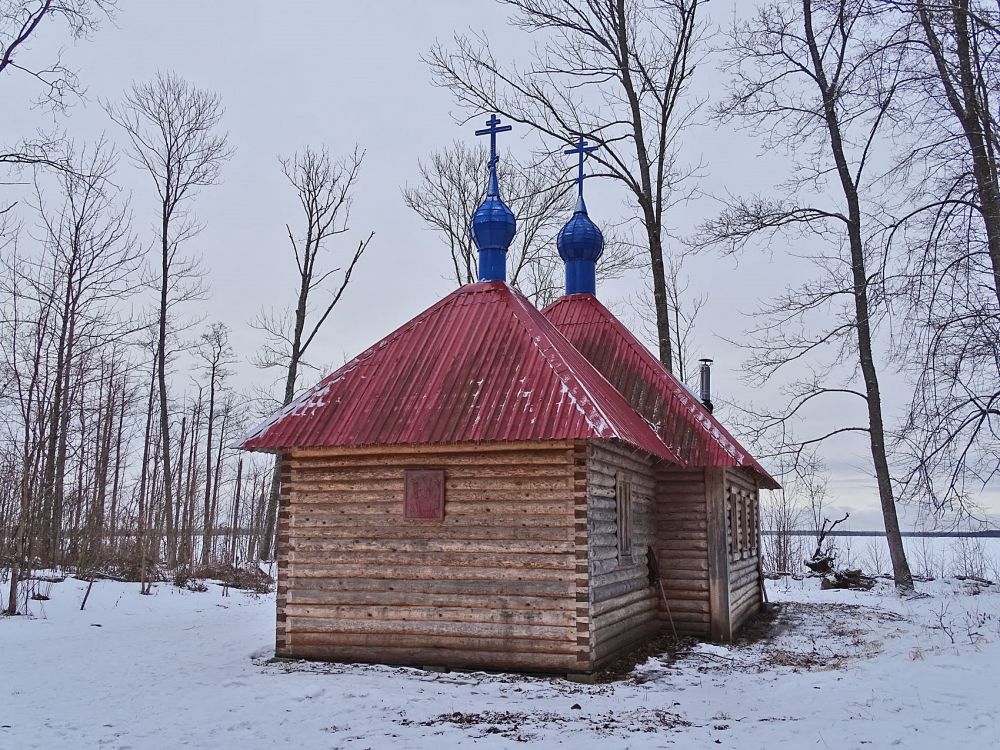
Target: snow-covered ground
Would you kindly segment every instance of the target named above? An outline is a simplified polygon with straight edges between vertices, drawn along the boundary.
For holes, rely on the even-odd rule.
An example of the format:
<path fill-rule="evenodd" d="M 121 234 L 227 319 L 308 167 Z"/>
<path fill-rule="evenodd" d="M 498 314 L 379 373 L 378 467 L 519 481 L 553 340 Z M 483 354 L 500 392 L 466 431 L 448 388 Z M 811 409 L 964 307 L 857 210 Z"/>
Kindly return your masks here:
<path fill-rule="evenodd" d="M 698 644 L 676 660 L 650 659 L 618 682 L 584 685 L 559 679 L 304 663 L 270 663 L 274 597 L 256 597 L 210 585 L 208 593 L 193 593 L 162 584 L 151 597 L 139 596 L 136 585 L 96 582 L 85 611 L 78 610 L 87 584 L 70 578 L 51 587 L 49 602 L 33 602 L 36 618 L 0 618 L 0 748 L 298 748 L 505 748 L 517 741 L 546 747 L 597 748 L 808 747 L 831 748 L 984 748 L 1000 746 L 997 706 L 1000 684 L 1000 589 L 951 580 L 920 585 L 929 597 L 901 601 L 886 587 L 867 593 L 818 591 L 816 581 L 770 582 L 771 599 L 783 603 L 775 620 L 756 629 L 760 639 L 728 648 Z"/>

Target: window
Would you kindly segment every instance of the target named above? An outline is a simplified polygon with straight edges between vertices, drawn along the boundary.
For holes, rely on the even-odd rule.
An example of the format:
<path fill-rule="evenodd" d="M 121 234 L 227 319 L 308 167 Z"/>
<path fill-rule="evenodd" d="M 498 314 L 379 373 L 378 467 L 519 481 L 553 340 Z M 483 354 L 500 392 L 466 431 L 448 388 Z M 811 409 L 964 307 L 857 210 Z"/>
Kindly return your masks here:
<path fill-rule="evenodd" d="M 617 531 L 618 559 L 620 563 L 632 562 L 632 486 L 623 473 L 618 473 L 616 481 L 616 490 L 615 494 Z"/>
<path fill-rule="evenodd" d="M 726 494 L 727 498 L 729 551 L 732 560 L 737 560 L 758 554 L 759 549 L 758 528 L 758 510 L 756 493 L 728 485 Z"/>
<path fill-rule="evenodd" d="M 443 520 L 444 506 L 445 474 L 443 470 L 404 470 L 404 518 L 415 520 Z"/>
<path fill-rule="evenodd" d="M 729 550 L 731 558 L 738 559 L 741 547 L 740 540 L 740 519 L 739 508 L 740 502 L 739 491 L 729 486 L 727 490 L 727 500 L 729 520 Z"/>

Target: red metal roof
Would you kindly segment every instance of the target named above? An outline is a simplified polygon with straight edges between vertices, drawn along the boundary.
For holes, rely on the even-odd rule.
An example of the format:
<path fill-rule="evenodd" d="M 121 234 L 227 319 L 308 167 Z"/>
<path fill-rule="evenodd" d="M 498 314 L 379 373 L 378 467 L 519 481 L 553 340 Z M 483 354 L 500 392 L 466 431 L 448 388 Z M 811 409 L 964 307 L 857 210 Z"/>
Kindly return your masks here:
<path fill-rule="evenodd" d="M 520 441 L 600 438 L 619 440 L 676 464 L 681 459 L 657 437 L 652 428 L 574 346 L 521 294 L 503 282 L 481 282 L 460 288 L 321 381 L 245 438 L 241 447 L 250 450 L 274 451 L 293 448 L 447 443 L 473 441 Z"/>
<path fill-rule="evenodd" d="M 673 453 L 680 456 L 685 466 L 738 466 L 747 468 L 759 475 L 763 487 L 776 490 L 780 486 L 703 405 L 593 294 L 577 294 L 562 297 L 544 310 L 544 314 L 656 430 L 657 434 Z"/>

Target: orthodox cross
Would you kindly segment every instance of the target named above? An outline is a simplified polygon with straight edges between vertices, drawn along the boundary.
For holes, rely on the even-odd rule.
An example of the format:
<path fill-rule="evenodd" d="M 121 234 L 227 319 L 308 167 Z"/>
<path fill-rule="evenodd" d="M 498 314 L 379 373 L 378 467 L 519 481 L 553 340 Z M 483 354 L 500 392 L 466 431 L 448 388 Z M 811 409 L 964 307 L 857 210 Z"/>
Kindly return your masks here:
<path fill-rule="evenodd" d="M 586 146 L 587 142 L 581 135 L 576 144 L 571 148 L 564 151 L 564 154 L 578 154 L 578 193 L 579 197 L 583 197 L 583 183 L 585 178 L 584 171 L 584 162 L 586 154 L 598 150 L 599 146 Z"/>
<path fill-rule="evenodd" d="M 474 132 L 478 136 L 490 134 L 490 157 L 489 166 L 491 169 L 495 167 L 498 161 L 496 146 L 496 137 L 497 133 L 511 131 L 513 127 L 509 125 L 499 126 L 500 120 L 495 114 L 491 114 L 491 116 L 487 122 L 488 127 Z"/>

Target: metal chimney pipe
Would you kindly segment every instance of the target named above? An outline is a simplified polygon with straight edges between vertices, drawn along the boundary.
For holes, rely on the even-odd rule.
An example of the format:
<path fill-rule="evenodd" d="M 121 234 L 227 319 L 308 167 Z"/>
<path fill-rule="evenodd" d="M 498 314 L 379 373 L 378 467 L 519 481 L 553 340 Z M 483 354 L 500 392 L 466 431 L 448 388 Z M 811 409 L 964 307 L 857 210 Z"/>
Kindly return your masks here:
<path fill-rule="evenodd" d="M 703 358 L 699 360 L 700 362 L 700 399 L 707 410 L 712 413 L 714 408 L 711 398 L 711 367 L 713 360 L 709 358 Z"/>

